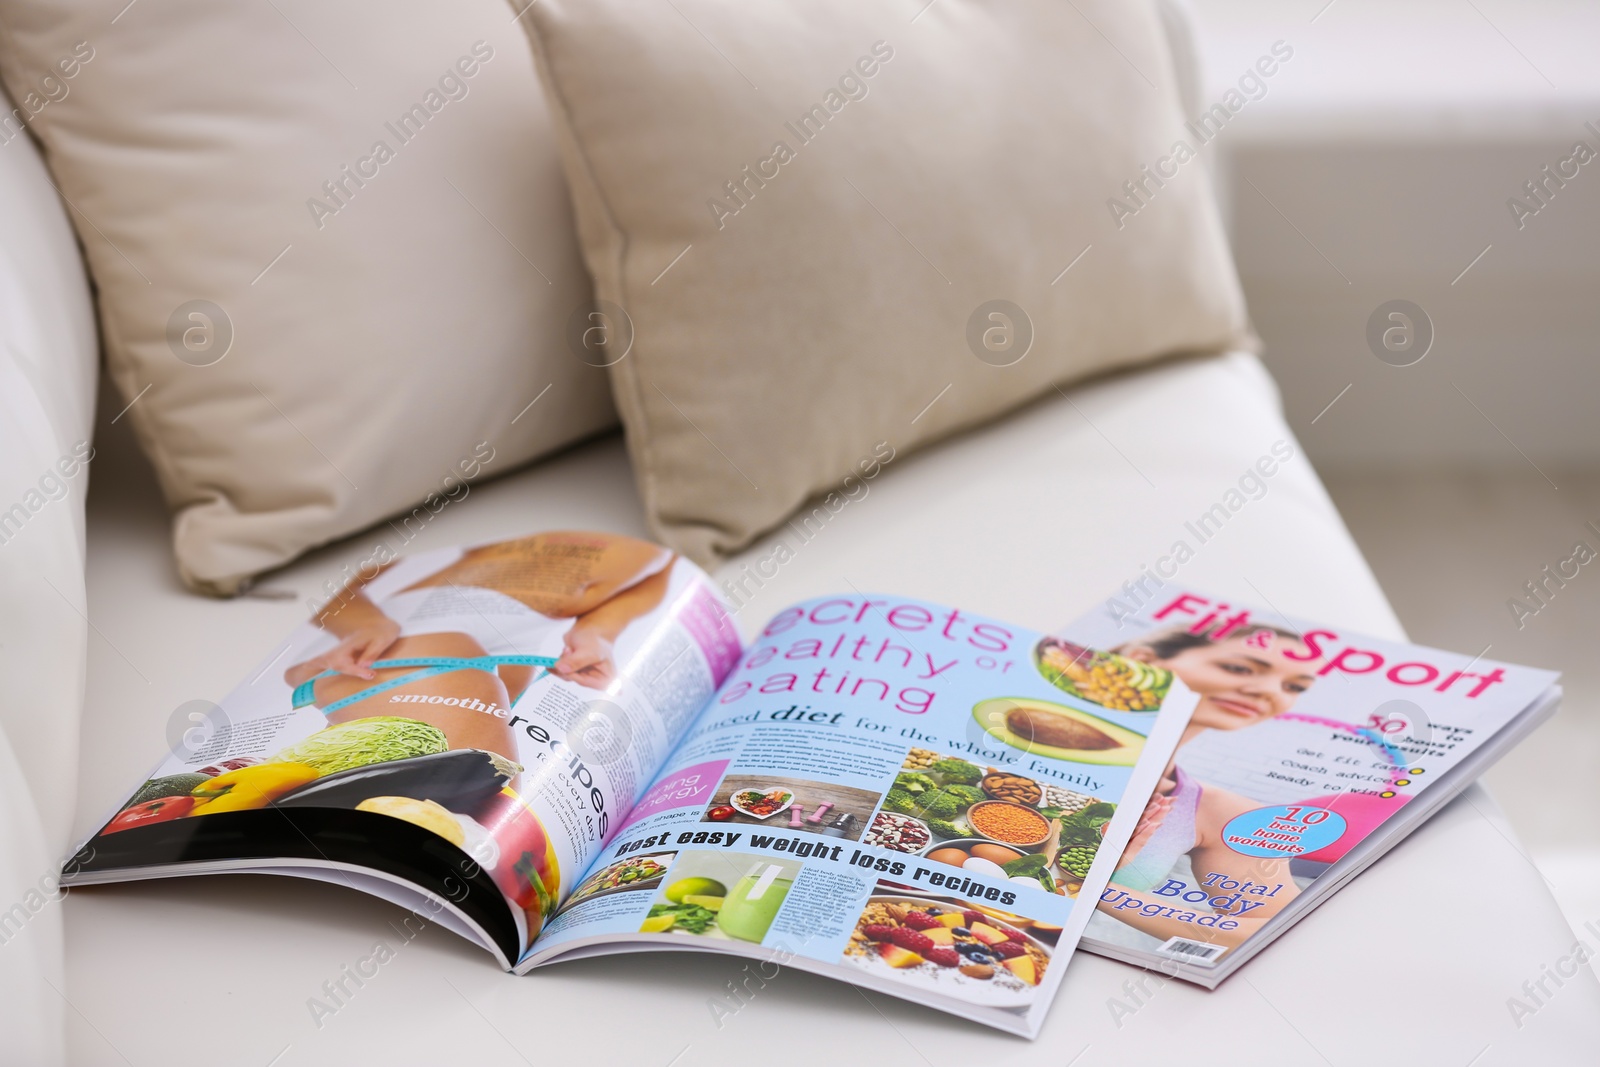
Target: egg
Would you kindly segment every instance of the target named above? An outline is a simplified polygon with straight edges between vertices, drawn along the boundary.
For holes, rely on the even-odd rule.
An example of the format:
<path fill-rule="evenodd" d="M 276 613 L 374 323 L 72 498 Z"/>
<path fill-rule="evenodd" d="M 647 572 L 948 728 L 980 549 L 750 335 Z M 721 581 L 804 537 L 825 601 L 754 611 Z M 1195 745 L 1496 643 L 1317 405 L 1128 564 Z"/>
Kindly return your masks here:
<path fill-rule="evenodd" d="M 1020 858 L 1021 854 L 1016 851 L 1000 845 L 985 843 L 974 845 L 971 850 L 971 855 L 998 865 L 1002 865 Z"/>
<path fill-rule="evenodd" d="M 969 858 L 967 853 L 958 848 L 949 847 L 938 849 L 927 854 L 927 859 L 933 862 L 948 864 L 959 867 L 966 863 Z"/>
<path fill-rule="evenodd" d="M 1041 883 L 1037 877 L 1019 875 L 1017 876 L 1012 876 L 1009 881 L 1034 888 L 1041 888 Z"/>
<path fill-rule="evenodd" d="M 993 877 L 999 879 L 1003 879 L 1007 877 L 1000 866 L 989 860 L 973 855 L 962 864 L 962 868 L 969 872 Z"/>

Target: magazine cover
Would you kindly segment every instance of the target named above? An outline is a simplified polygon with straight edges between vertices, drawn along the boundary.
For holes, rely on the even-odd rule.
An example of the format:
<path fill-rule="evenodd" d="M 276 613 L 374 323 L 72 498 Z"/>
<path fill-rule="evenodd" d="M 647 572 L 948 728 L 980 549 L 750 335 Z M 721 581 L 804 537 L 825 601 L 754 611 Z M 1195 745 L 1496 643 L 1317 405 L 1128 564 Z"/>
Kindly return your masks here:
<path fill-rule="evenodd" d="M 1173 674 L 1199 695 L 1198 705 L 1090 924 L 1083 946 L 1211 987 L 1470 782 L 1495 756 L 1554 711 L 1559 692 L 1553 672 L 1380 640 L 1168 586 L 1146 597 L 1117 597 L 1040 645 L 1073 684 L 1094 684 L 1108 661 Z"/>
<path fill-rule="evenodd" d="M 1037 633 L 954 608 L 891 595 L 829 596 L 791 606 L 766 622 L 745 648 L 704 572 L 660 546 L 604 533 L 558 532 L 375 563 L 353 578 L 216 706 L 210 704 L 67 867 L 65 885 L 253 869 L 332 881 L 391 900 L 478 943 L 516 972 L 575 955 L 650 949 L 718 951 L 825 974 L 1029 1036 L 1036 1034 L 1078 939 L 1196 703 L 1176 674 L 1131 663 L 1085 682 L 1063 676 Z"/>

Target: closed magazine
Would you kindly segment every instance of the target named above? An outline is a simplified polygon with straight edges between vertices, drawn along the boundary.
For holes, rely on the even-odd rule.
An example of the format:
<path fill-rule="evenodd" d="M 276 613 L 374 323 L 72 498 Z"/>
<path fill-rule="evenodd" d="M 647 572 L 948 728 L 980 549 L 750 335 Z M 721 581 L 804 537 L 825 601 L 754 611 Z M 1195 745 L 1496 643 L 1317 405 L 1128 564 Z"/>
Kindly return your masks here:
<path fill-rule="evenodd" d="M 1557 673 L 1359 635 L 1343 627 L 1284 618 L 1269 610 L 1148 579 L 1143 589 L 1126 590 L 1049 640 L 1045 662 L 1075 686 L 1113 693 L 1119 680 L 1155 672 L 1182 680 L 1199 698 L 1173 760 L 1161 776 L 1132 839 L 1099 899 L 1081 947 L 1212 988 L 1413 830 L 1555 710 L 1560 696 Z"/>

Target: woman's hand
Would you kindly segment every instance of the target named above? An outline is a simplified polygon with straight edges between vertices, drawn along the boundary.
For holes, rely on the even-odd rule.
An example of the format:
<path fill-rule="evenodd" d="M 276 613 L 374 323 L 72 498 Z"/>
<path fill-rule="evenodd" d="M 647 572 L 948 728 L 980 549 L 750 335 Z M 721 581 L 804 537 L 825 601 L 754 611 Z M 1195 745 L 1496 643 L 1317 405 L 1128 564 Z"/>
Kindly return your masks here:
<path fill-rule="evenodd" d="M 1168 794 L 1157 793 L 1152 796 L 1140 818 L 1133 835 L 1119 863 L 1119 867 L 1125 866 L 1132 862 L 1160 827 L 1173 805 L 1172 797 Z"/>
<path fill-rule="evenodd" d="M 612 642 L 601 634 L 580 624 L 569 629 L 564 637 L 564 651 L 557 663 L 551 669 L 551 673 L 561 678 L 589 688 L 604 690 L 616 679 Z"/>
<path fill-rule="evenodd" d="M 371 665 L 391 647 L 400 636 L 400 625 L 384 615 L 362 625 L 348 635 L 333 649 L 326 653 L 290 667 L 285 672 L 285 682 L 295 687 L 329 669 L 345 675 L 366 680 L 373 680 L 377 676 Z"/>

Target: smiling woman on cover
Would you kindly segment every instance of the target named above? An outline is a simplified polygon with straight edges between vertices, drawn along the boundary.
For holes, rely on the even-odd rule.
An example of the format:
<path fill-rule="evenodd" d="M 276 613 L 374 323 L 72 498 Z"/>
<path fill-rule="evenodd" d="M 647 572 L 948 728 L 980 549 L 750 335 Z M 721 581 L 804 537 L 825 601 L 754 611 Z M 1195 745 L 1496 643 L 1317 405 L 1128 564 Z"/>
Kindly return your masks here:
<path fill-rule="evenodd" d="M 291 686 L 311 685 L 310 696 L 332 724 L 379 715 L 399 715 L 428 722 L 444 732 L 451 748 L 479 748 L 515 760 L 517 752 L 508 722 L 509 711 L 541 665 L 519 661 L 541 658 L 556 677 L 593 689 L 607 690 L 618 677 L 612 649 L 622 629 L 663 602 L 674 553 L 634 538 L 597 533 L 553 532 L 458 551 L 441 566 L 438 552 L 398 560 L 350 582 L 313 619 L 336 643 L 326 650 L 286 669 L 284 677 Z"/>
<path fill-rule="evenodd" d="M 1261 802 L 1196 781 L 1176 765 L 1184 746 L 1207 730 L 1239 730 L 1285 714 L 1316 679 L 1315 668 L 1320 660 L 1293 631 L 1256 624 L 1214 640 L 1215 626 L 1198 634 L 1182 626 L 1155 632 L 1115 649 L 1124 656 L 1170 669 L 1200 698 L 1174 758 L 1153 795 L 1109 887 L 1142 894 L 1163 885 L 1186 856 L 1198 884 L 1213 874 L 1236 881 L 1282 885 L 1274 896 L 1239 902 L 1251 905 L 1244 914 L 1234 913 L 1239 926 L 1232 931 L 1208 930 L 1218 945 L 1238 945 L 1299 893 L 1285 860 L 1246 857 L 1223 844 L 1223 829 L 1231 819 L 1262 806 Z M 1102 899 L 1098 909 L 1139 931 L 1164 940 L 1173 936 L 1194 937 L 1196 925 L 1176 919 L 1115 910 L 1112 900 Z"/>

